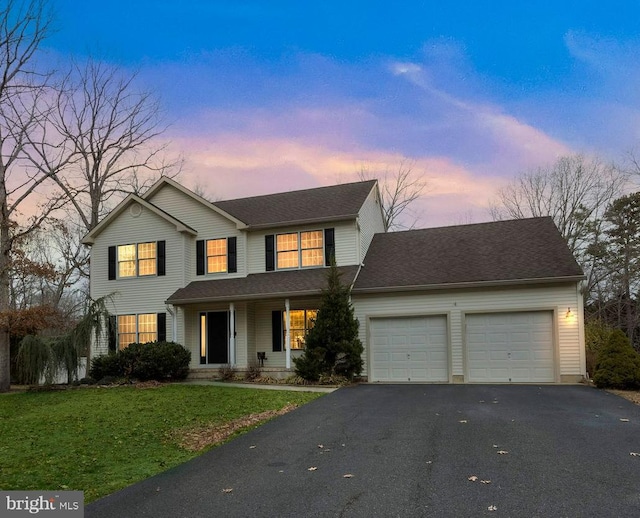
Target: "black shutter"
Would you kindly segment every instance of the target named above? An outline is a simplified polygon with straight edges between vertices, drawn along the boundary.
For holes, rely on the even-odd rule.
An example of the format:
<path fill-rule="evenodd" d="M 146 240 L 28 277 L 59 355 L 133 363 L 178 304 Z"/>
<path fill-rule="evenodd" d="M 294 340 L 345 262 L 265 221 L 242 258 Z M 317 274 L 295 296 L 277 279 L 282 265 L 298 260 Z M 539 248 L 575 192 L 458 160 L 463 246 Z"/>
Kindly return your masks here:
<path fill-rule="evenodd" d="M 116 280 L 116 246 L 108 246 L 108 280 Z"/>
<path fill-rule="evenodd" d="M 166 329 L 166 312 L 157 313 L 157 342 L 165 342 L 167 338 Z"/>
<path fill-rule="evenodd" d="M 110 353 L 115 353 L 117 349 L 117 317 L 112 315 L 108 317 L 107 329 L 108 341 L 108 349 Z"/>
<path fill-rule="evenodd" d="M 265 238 L 266 267 L 266 271 L 275 271 L 275 235 L 266 235 Z"/>
<path fill-rule="evenodd" d="M 329 228 L 324 230 L 325 248 L 325 265 L 330 266 L 333 260 L 335 262 L 335 233 L 334 228 Z"/>
<path fill-rule="evenodd" d="M 196 243 L 196 275 L 205 275 L 205 240 L 197 240 Z"/>
<path fill-rule="evenodd" d="M 227 268 L 228 273 L 237 273 L 237 237 L 229 237 L 227 240 L 227 259 L 228 263 Z"/>
<path fill-rule="evenodd" d="M 282 326 L 283 322 L 282 311 L 272 311 L 272 341 L 273 345 L 272 350 L 275 352 L 282 351 L 283 333 Z"/>
<path fill-rule="evenodd" d="M 157 276 L 166 276 L 166 242 L 163 240 L 157 242 Z"/>

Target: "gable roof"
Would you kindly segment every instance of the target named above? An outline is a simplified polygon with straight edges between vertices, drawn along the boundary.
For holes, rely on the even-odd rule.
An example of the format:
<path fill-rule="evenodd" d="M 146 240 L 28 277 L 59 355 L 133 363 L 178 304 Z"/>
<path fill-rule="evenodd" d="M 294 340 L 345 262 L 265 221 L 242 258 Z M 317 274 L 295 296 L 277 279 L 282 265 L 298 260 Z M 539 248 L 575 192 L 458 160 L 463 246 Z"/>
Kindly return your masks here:
<path fill-rule="evenodd" d="M 152 185 L 142 196 L 146 201 L 153 197 L 156 193 L 167 185 L 172 187 L 194 200 L 236 224 L 238 228 L 245 228 L 246 226 L 243 222 L 207 200 L 203 198 L 174 180 L 163 175 L 159 180 Z"/>
<path fill-rule="evenodd" d="M 312 223 L 322 221 L 333 221 L 349 219 L 355 219 L 364 202 L 371 191 L 376 185 L 376 180 L 366 181 L 266 195 L 216 202 L 212 204 L 245 223 L 251 228 L 259 228 Z"/>
<path fill-rule="evenodd" d="M 148 201 L 134 194 L 130 194 L 121 202 L 104 218 L 100 222 L 100 223 L 84 236 L 82 240 L 82 244 L 93 244 L 97 236 L 115 219 L 128 207 L 134 203 L 137 203 L 144 207 L 168 222 L 175 225 L 177 231 L 197 235 L 197 231 Z"/>
<path fill-rule="evenodd" d="M 583 272 L 550 217 L 515 220 L 379 234 L 375 234 L 353 289 L 353 293 L 375 291 L 439 288 L 494 284 L 518 284 L 532 282 L 578 281 L 584 278 Z"/>
<path fill-rule="evenodd" d="M 165 302 L 178 305 L 203 302 L 250 299 L 303 296 L 308 295 L 318 295 L 326 285 L 328 268 L 313 268 L 307 269 L 250 274 L 246 277 L 226 279 L 215 279 L 194 281 L 173 293 Z M 337 268 L 342 275 L 342 283 L 352 285 L 358 270 L 359 266 L 345 266 Z"/>

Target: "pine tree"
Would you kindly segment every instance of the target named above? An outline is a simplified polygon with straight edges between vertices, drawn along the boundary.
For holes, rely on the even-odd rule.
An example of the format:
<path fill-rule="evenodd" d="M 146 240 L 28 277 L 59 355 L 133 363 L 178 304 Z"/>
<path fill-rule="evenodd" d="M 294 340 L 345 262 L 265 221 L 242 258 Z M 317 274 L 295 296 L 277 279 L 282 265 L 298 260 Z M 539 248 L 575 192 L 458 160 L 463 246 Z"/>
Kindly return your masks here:
<path fill-rule="evenodd" d="M 362 355 L 364 348 L 358 337 L 359 324 L 350 301 L 350 288 L 341 283 L 341 274 L 333 263 L 327 275 L 327 288 L 323 290 L 320 307 L 314 325 L 309 331 L 305 340 L 306 346 L 303 355 L 299 358 L 294 359 L 297 374 L 307 380 L 316 381 L 322 376 L 340 375 L 350 379 L 360 374 L 363 366 Z"/>

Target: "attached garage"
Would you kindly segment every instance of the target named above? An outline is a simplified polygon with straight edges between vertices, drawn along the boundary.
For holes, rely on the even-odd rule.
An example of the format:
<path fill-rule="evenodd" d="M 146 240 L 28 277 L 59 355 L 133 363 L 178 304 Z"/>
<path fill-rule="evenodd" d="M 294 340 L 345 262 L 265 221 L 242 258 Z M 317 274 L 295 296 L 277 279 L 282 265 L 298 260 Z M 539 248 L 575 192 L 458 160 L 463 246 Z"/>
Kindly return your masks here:
<path fill-rule="evenodd" d="M 573 383 L 581 381 L 586 374 L 583 318 L 583 301 L 580 285 L 584 275 L 551 218 L 545 217 L 379 234 L 375 234 L 352 290 L 354 312 L 360 323 L 360 338 L 365 346 L 363 357 L 369 382 L 528 383 Z M 443 315 L 418 317 L 410 315 Z"/>
<path fill-rule="evenodd" d="M 525 312 L 476 314 L 466 315 L 465 322 L 466 329 L 467 381 L 472 382 L 482 382 L 486 383 L 497 382 L 556 382 L 554 352 L 553 313 L 549 311 Z"/>
<path fill-rule="evenodd" d="M 375 318 L 370 320 L 371 366 L 371 381 L 380 382 L 449 382 L 447 317 L 443 315 L 434 316 Z"/>

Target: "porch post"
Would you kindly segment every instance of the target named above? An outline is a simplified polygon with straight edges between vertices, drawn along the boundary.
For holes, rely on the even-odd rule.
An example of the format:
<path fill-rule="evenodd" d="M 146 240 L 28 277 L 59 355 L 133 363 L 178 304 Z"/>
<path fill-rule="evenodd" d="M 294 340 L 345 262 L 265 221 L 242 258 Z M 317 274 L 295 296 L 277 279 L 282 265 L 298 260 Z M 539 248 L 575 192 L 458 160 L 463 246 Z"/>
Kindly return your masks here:
<path fill-rule="evenodd" d="M 171 305 L 166 305 L 167 310 L 171 316 L 172 320 L 172 341 L 177 343 L 177 309 L 175 306 Z"/>
<path fill-rule="evenodd" d="M 235 323 L 235 308 L 234 303 L 230 303 L 229 310 L 229 325 L 230 329 L 229 334 L 230 337 L 229 342 L 230 354 L 229 358 L 231 366 L 236 364 L 236 354 Z"/>
<path fill-rule="evenodd" d="M 286 363 L 286 368 L 289 369 L 291 368 L 291 360 L 290 337 L 290 305 L 288 297 L 285 301 L 285 341 Z"/>

